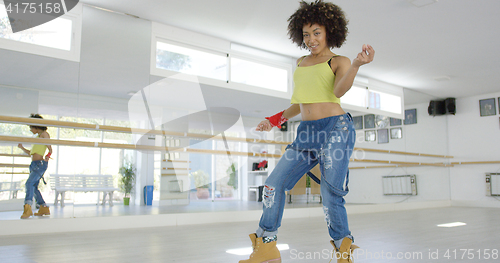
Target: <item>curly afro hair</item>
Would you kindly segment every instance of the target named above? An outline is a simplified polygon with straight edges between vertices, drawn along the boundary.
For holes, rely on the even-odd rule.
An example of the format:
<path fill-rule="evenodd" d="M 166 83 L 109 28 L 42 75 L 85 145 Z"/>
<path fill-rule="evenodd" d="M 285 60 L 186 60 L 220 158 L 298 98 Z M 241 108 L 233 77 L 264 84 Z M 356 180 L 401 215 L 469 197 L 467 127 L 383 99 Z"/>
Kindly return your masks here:
<path fill-rule="evenodd" d="M 31 127 L 42 130 L 42 131 L 46 131 L 48 128 L 44 126 L 40 126 L 30 125 L 30 127 Z M 42 116 L 38 114 L 33 114 L 33 112 L 30 116 L 30 118 L 36 118 L 43 119 L 43 117 Z"/>
<path fill-rule="evenodd" d="M 348 33 L 348 29 L 347 27 L 348 21 L 340 7 L 330 2 L 323 2 L 323 0 L 317 0 L 314 2 L 308 3 L 304 1 L 300 1 L 300 7 L 288 20 L 289 24 L 288 29 L 289 38 L 301 48 L 307 49 L 306 45 L 303 41 L 303 25 L 317 24 L 325 26 L 327 33 L 327 45 L 331 48 L 340 48 L 345 41 Z"/>

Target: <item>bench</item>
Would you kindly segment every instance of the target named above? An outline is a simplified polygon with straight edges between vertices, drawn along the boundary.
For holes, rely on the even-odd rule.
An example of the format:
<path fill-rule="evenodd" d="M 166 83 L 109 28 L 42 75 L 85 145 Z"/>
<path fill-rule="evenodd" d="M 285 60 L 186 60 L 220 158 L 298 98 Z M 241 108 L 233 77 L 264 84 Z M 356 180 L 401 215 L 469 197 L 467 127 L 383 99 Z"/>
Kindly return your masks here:
<path fill-rule="evenodd" d="M 109 205 L 113 207 L 113 192 L 120 189 L 113 187 L 113 179 L 112 175 L 73 175 L 51 174 L 50 177 L 50 181 L 51 189 L 55 191 L 55 198 L 54 205 L 57 205 L 59 201 L 64 208 L 65 191 L 82 192 L 98 192 L 98 200 L 100 196 L 100 192 L 103 192 L 103 196 L 102 205 L 104 205 L 106 200 L 106 195 L 108 195 Z M 59 195 L 62 197 L 58 200 Z"/>
<path fill-rule="evenodd" d="M 22 190 L 20 181 L 16 181 L 18 182 L 0 182 L 0 192 L 8 191 L 12 193 L 12 195 L 9 194 L 9 198 L 14 199 L 18 198 L 17 197 L 17 192 L 21 190 Z"/>

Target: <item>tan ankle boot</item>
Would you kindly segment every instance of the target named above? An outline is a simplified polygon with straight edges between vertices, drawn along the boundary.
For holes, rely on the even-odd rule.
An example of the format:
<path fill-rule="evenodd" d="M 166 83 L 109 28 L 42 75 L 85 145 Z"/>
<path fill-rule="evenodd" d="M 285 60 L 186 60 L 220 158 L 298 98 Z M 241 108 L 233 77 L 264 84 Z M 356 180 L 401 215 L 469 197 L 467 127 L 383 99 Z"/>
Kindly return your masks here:
<path fill-rule="evenodd" d="M 337 258 L 337 263 L 351 263 L 353 262 L 352 258 L 352 254 L 355 249 L 360 248 L 356 245 L 353 245 L 351 239 L 346 237 L 347 238 L 344 238 L 340 247 L 341 248 L 336 248 L 334 241 L 332 240 L 329 242 L 333 245 L 335 252 L 333 258 Z"/>
<path fill-rule="evenodd" d="M 24 207 L 24 211 L 21 217 L 21 219 L 26 219 L 33 215 L 31 207 L 31 205 L 27 204 L 25 204 Z"/>
<path fill-rule="evenodd" d="M 256 234 L 249 234 L 250 238 L 252 242 L 253 252 L 248 260 L 242 260 L 238 263 L 281 263 L 281 258 L 280 253 L 276 245 L 276 240 L 268 243 L 263 243 L 262 236 L 261 238 L 257 238 Z"/>
<path fill-rule="evenodd" d="M 33 214 L 36 216 L 50 215 L 50 212 L 49 207 L 45 206 L 40 206 L 39 210 L 37 210 L 39 211 Z"/>

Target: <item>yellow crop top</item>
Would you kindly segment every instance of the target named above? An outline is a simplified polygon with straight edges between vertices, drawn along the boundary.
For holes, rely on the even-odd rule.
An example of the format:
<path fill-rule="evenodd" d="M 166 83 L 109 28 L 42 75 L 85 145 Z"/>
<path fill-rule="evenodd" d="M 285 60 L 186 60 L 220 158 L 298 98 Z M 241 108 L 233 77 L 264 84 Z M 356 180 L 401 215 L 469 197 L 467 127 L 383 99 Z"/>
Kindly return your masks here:
<path fill-rule="evenodd" d="M 306 66 L 300 67 L 301 60 L 298 64 L 293 76 L 294 82 L 294 91 L 291 100 L 291 104 L 312 103 L 331 102 L 340 104 L 340 99 L 335 96 L 334 92 L 335 75 L 330 67 L 329 62 L 331 59 L 325 62 L 310 66 Z"/>
<path fill-rule="evenodd" d="M 31 149 L 30 154 L 30 155 L 34 155 L 35 153 L 41 155 L 43 157 L 45 154 L 47 147 L 46 145 L 34 144 Z M 39 134 L 38 137 L 40 137 Z"/>

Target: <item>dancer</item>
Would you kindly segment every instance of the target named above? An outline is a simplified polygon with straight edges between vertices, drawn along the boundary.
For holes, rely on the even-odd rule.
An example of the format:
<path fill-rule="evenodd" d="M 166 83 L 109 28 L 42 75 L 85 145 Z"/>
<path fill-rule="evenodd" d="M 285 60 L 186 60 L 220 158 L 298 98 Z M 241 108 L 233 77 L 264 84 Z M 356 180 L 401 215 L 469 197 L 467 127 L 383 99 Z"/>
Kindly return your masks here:
<path fill-rule="evenodd" d="M 30 172 L 28 179 L 25 185 L 26 189 L 26 194 L 24 203 L 24 211 L 20 219 L 26 219 L 33 215 L 32 210 L 33 197 L 35 197 L 37 203 L 40 207 L 37 213 L 33 214 L 36 216 L 50 215 L 50 211 L 43 198 L 38 188 L 39 182 L 42 178 L 48 166 L 48 161 L 52 153 L 52 149 L 51 145 L 44 145 L 34 144 L 31 150 L 25 149 L 21 143 L 17 146 L 32 157 L 32 161 L 29 168 Z M 34 126 L 30 125 L 30 129 L 33 134 L 38 134 L 38 138 L 43 138 L 50 139 L 50 136 L 47 131 L 47 127 L 41 126 Z M 37 118 L 44 119 L 39 114 L 31 114 L 30 118 Z M 49 152 L 46 156 L 45 153 L 48 148 Z"/>
<path fill-rule="evenodd" d="M 294 73 L 294 90 L 291 100 L 292 106 L 276 115 L 268 117 L 257 126 L 256 131 L 269 131 L 274 127 L 278 127 L 292 117 L 301 114 L 302 118 L 295 141 L 289 145 L 265 183 L 263 194 L 263 213 L 256 233 L 250 235 L 253 251 L 249 259 L 240 261 L 240 263 L 270 263 L 281 262 L 281 257 L 276 245 L 277 235 L 281 222 L 286 198 L 285 191 L 292 189 L 302 176 L 319 163 L 321 172 L 321 193 L 328 230 L 338 263 L 352 262 L 352 250 L 358 247 L 352 244 L 354 239 L 349 229 L 344 197 L 348 192 L 348 184 L 349 176 L 348 165 L 355 141 L 355 133 L 351 115 L 343 110 L 340 105 L 340 99 L 351 87 L 360 66 L 371 62 L 374 57 L 374 49 L 369 45 L 363 45 L 362 50 L 352 62 L 346 57 L 334 54 L 330 49 L 342 47 L 348 32 L 346 19 L 342 9 L 331 3 L 317 0 L 311 3 L 302 1 L 299 8 L 288 20 L 288 33 L 291 40 L 300 47 L 309 49 L 310 54 L 297 59 L 297 67 Z"/>

